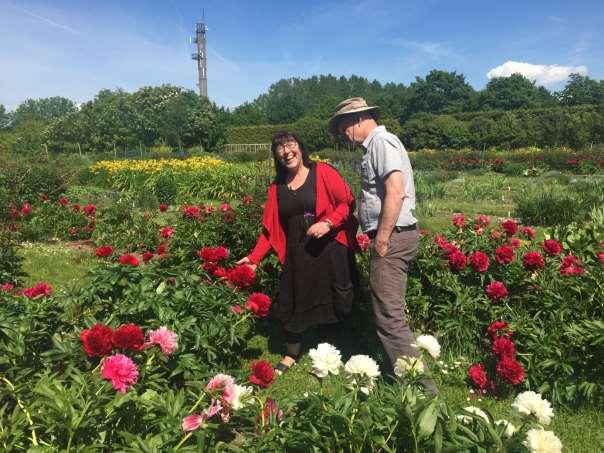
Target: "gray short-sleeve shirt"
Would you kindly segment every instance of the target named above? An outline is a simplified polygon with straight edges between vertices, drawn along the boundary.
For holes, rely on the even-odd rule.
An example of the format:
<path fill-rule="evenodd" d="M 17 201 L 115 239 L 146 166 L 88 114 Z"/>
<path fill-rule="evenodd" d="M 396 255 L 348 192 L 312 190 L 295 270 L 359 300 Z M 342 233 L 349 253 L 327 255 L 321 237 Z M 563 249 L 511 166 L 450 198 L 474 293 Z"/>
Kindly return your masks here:
<path fill-rule="evenodd" d="M 384 126 L 377 126 L 368 136 L 362 144 L 367 149 L 362 159 L 361 170 L 361 194 L 359 208 L 359 218 L 362 230 L 366 232 L 377 229 L 385 195 L 384 181 L 392 171 L 401 171 L 403 176 L 405 196 L 399 217 L 396 223 L 397 226 L 406 226 L 414 224 L 418 220 L 412 215 L 415 208 L 415 191 L 412 170 L 408 155 L 403 145 L 395 135 L 387 132 Z"/>

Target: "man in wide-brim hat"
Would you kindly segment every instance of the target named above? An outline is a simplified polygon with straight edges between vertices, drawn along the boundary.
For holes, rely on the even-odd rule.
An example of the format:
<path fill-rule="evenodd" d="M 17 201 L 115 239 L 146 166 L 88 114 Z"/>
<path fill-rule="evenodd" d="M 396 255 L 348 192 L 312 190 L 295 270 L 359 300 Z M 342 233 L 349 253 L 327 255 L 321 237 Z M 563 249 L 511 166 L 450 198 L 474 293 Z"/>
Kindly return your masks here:
<path fill-rule="evenodd" d="M 415 207 L 415 192 L 412 169 L 406 150 L 398 137 L 377 124 L 380 109 L 376 106 L 369 106 L 363 98 L 355 97 L 339 102 L 329 122 L 329 129 L 334 135 L 338 135 L 355 145 L 360 145 L 365 149 L 361 167 L 361 193 L 358 214 L 362 230 L 372 239 L 370 261 L 370 285 L 376 330 L 393 367 L 401 356 L 417 357 L 419 352 L 415 345 L 415 337 L 407 323 L 405 313 L 405 297 L 408 269 L 419 249 L 419 235 L 416 219 L 413 214 Z M 423 384 L 430 393 L 439 393 L 432 379 L 423 379 Z"/>

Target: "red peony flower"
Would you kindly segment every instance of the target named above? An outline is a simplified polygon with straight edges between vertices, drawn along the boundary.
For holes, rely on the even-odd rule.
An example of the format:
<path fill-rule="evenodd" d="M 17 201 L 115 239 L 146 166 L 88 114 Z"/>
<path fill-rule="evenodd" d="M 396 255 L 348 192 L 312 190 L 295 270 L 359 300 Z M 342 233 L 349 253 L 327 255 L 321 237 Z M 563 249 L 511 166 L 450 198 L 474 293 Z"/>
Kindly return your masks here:
<path fill-rule="evenodd" d="M 471 366 L 468 371 L 468 375 L 473 385 L 481 390 L 486 389 L 488 384 L 488 378 L 485 371 L 484 367 L 482 363 L 476 363 Z"/>
<path fill-rule="evenodd" d="M 181 208 L 183 213 L 184 217 L 194 219 L 199 219 L 201 218 L 201 214 L 199 208 L 196 206 L 184 206 Z"/>
<path fill-rule="evenodd" d="M 123 265 L 135 266 L 139 266 L 139 261 L 134 255 L 130 254 L 124 254 L 119 257 L 119 263 Z"/>
<path fill-rule="evenodd" d="M 159 211 L 162 212 L 166 212 L 168 210 L 169 206 L 166 204 L 163 203 L 159 205 Z"/>
<path fill-rule="evenodd" d="M 93 204 L 87 204 L 83 209 L 85 215 L 90 216 L 94 216 L 96 212 L 96 206 Z"/>
<path fill-rule="evenodd" d="M 599 261 L 604 264 L 604 252 L 599 252 L 597 255 Z"/>
<path fill-rule="evenodd" d="M 69 199 L 63 196 L 59 198 L 59 204 L 64 207 L 65 206 L 69 204 Z"/>
<path fill-rule="evenodd" d="M 531 240 L 535 238 L 537 234 L 535 230 L 530 226 L 525 226 L 521 228 L 521 234 L 525 236 L 526 238 Z"/>
<path fill-rule="evenodd" d="M 217 210 L 216 209 L 213 205 L 209 205 L 205 207 L 205 210 L 206 214 L 210 214 Z"/>
<path fill-rule="evenodd" d="M 439 234 L 437 234 L 434 238 L 434 243 L 436 243 L 439 248 L 439 249 L 443 251 L 445 255 L 449 255 L 451 253 L 455 251 L 460 252 L 458 248 L 453 244 L 448 241 L 445 237 Z"/>
<path fill-rule="evenodd" d="M 496 371 L 498 376 L 513 385 L 517 385 L 521 383 L 524 379 L 525 373 L 523 366 L 513 357 L 508 356 L 504 356 L 498 363 L 496 367 Z"/>
<path fill-rule="evenodd" d="M 262 388 L 266 388 L 270 386 L 274 378 L 274 371 L 272 366 L 266 359 L 261 361 L 257 361 L 252 363 L 250 367 L 252 373 L 249 379 L 251 383 L 258 385 Z"/>
<path fill-rule="evenodd" d="M 8 282 L 1 285 L 0 286 L 0 291 L 3 292 L 10 292 L 14 289 L 14 285 L 12 283 Z"/>
<path fill-rule="evenodd" d="M 499 247 L 495 250 L 495 254 L 496 260 L 499 264 L 506 265 L 511 263 L 514 259 L 514 249 L 508 246 L 504 245 Z"/>
<path fill-rule="evenodd" d="M 253 313 L 254 317 L 262 318 L 267 316 L 272 303 L 271 299 L 266 295 L 262 293 L 253 293 L 247 298 L 246 308 Z"/>
<path fill-rule="evenodd" d="M 212 275 L 213 275 L 218 278 L 226 278 L 227 276 L 227 271 L 224 267 L 220 266 L 216 266 L 216 268 L 212 270 Z"/>
<path fill-rule="evenodd" d="M 249 266 L 244 264 L 231 269 L 227 269 L 227 278 L 231 283 L 240 288 L 247 288 L 254 283 L 255 275 L 255 271 Z"/>
<path fill-rule="evenodd" d="M 167 255 L 168 251 L 168 244 L 164 242 L 157 247 L 157 248 L 155 252 L 159 257 L 159 258 L 163 258 Z"/>
<path fill-rule="evenodd" d="M 113 348 L 113 330 L 108 326 L 103 324 L 97 323 L 92 328 L 83 330 L 80 335 L 80 339 L 84 350 L 88 357 L 98 356 L 101 357 L 109 354 Z"/>
<path fill-rule="evenodd" d="M 455 269 L 461 270 L 465 268 L 467 263 L 467 258 L 462 252 L 456 249 L 449 253 L 448 258 L 450 266 Z"/>
<path fill-rule="evenodd" d="M 526 269 L 530 270 L 534 270 L 543 269 L 544 265 L 544 260 L 542 256 L 539 252 L 535 251 L 529 251 L 524 255 L 523 260 L 523 264 Z"/>
<path fill-rule="evenodd" d="M 521 243 L 519 239 L 515 237 L 509 237 L 507 241 L 507 242 L 512 248 L 516 249 L 520 247 L 521 245 Z"/>
<path fill-rule="evenodd" d="M 515 347 L 513 342 L 507 337 L 498 337 L 493 340 L 492 351 L 493 355 L 498 356 L 501 358 L 508 356 L 513 357 L 515 353 Z"/>
<path fill-rule="evenodd" d="M 22 294 L 30 299 L 41 296 L 44 297 L 48 297 L 52 294 L 52 290 L 51 286 L 44 282 L 40 282 L 31 287 L 23 289 Z"/>
<path fill-rule="evenodd" d="M 556 241 L 552 239 L 549 239 L 544 241 L 543 245 L 543 249 L 546 254 L 550 256 L 557 256 L 561 253 L 562 249 L 562 245 Z"/>
<path fill-rule="evenodd" d="M 497 281 L 493 281 L 486 286 L 485 291 L 486 295 L 494 302 L 495 302 L 508 296 L 508 291 L 503 282 Z"/>
<path fill-rule="evenodd" d="M 142 350 L 145 340 L 145 335 L 139 326 L 135 324 L 126 324 L 121 326 L 113 332 L 112 340 L 113 344 L 116 348 L 138 351 Z"/>
<path fill-rule="evenodd" d="M 198 253 L 199 257 L 205 262 L 214 263 L 228 259 L 229 254 L 229 250 L 221 245 L 216 247 L 203 247 Z"/>
<path fill-rule="evenodd" d="M 506 220 L 500 223 L 500 227 L 505 231 L 508 236 L 512 236 L 517 233 L 518 229 L 518 225 L 514 220 L 510 219 L 506 219 Z"/>
<path fill-rule="evenodd" d="M 148 263 L 153 257 L 154 256 L 153 252 L 147 250 L 142 254 L 142 258 L 144 263 Z"/>
<path fill-rule="evenodd" d="M 508 330 L 509 323 L 502 321 L 495 321 L 491 323 L 487 329 L 489 335 L 493 341 L 497 338 L 501 336 L 508 337 L 512 335 Z M 499 335 L 500 332 L 505 330 L 507 332 L 503 335 Z"/>
<path fill-rule="evenodd" d="M 20 212 L 23 216 L 31 214 L 33 210 L 31 204 L 26 202 L 22 206 Z"/>
<path fill-rule="evenodd" d="M 485 227 L 489 226 L 491 222 L 491 218 L 487 215 L 481 214 L 477 216 L 475 220 L 476 224 L 480 226 Z"/>
<path fill-rule="evenodd" d="M 228 203 L 222 203 L 220 206 L 220 211 L 224 213 L 232 210 L 232 208 L 230 204 Z"/>
<path fill-rule="evenodd" d="M 239 304 L 234 304 L 236 305 L 231 306 L 231 312 L 235 314 L 239 314 L 242 313 L 243 309 Z"/>
<path fill-rule="evenodd" d="M 457 227 L 459 228 L 463 228 L 465 224 L 465 217 L 462 213 L 457 213 L 452 215 L 452 224 Z"/>
<path fill-rule="evenodd" d="M 80 212 L 80 208 L 81 209 L 79 204 L 75 203 L 71 205 L 73 211 L 76 212 Z"/>
<path fill-rule="evenodd" d="M 272 399 L 267 399 L 263 409 L 264 420 L 267 422 L 271 417 L 275 417 L 276 422 L 280 422 L 283 418 L 283 412 Z M 269 430 L 268 422 L 265 428 L 265 432 Z"/>
<path fill-rule="evenodd" d="M 484 253 L 480 251 L 474 251 L 470 256 L 470 262 L 471 266 L 476 272 L 483 273 L 487 271 L 489 267 L 489 256 Z"/>
<path fill-rule="evenodd" d="M 113 250 L 112 246 L 108 245 L 104 246 L 96 247 L 95 251 L 95 255 L 98 257 L 106 257 L 112 254 Z"/>
<path fill-rule="evenodd" d="M 171 239 L 175 230 L 175 229 L 170 227 L 164 227 L 160 229 L 160 235 L 162 238 Z"/>
<path fill-rule="evenodd" d="M 581 275 L 584 273 L 584 269 L 582 268 L 581 263 L 577 258 L 571 255 L 567 255 L 563 260 L 559 270 L 561 275 L 568 276 L 577 275 Z"/>
<path fill-rule="evenodd" d="M 370 246 L 371 242 L 367 234 L 361 234 L 356 236 L 356 238 L 358 246 L 361 252 L 362 252 L 366 251 L 369 246 Z"/>
<path fill-rule="evenodd" d="M 235 215 L 234 211 L 228 211 L 223 213 L 223 221 L 227 223 L 230 223 L 234 221 L 235 219 Z"/>

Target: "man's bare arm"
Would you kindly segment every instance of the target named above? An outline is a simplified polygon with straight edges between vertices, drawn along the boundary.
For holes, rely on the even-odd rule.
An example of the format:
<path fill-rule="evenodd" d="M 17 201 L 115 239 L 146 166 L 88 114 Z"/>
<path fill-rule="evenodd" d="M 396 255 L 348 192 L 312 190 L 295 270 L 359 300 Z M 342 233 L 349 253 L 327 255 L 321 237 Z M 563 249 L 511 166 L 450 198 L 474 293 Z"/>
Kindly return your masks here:
<path fill-rule="evenodd" d="M 381 211 L 377 234 L 375 238 L 376 242 L 375 246 L 377 251 L 380 256 L 386 256 L 389 238 L 400 214 L 405 194 L 403 176 L 401 171 L 393 171 L 388 176 L 384 182 L 385 190 L 385 196 Z"/>

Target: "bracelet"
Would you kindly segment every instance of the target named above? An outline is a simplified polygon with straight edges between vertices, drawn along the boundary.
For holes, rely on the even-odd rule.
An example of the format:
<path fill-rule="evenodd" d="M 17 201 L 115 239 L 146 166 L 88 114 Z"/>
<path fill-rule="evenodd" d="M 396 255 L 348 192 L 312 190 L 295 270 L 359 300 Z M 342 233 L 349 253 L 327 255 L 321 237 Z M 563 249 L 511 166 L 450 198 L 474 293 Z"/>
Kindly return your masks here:
<path fill-rule="evenodd" d="M 323 222 L 327 223 L 330 230 L 331 229 L 333 228 L 333 223 L 332 221 L 328 219 L 324 219 Z"/>

